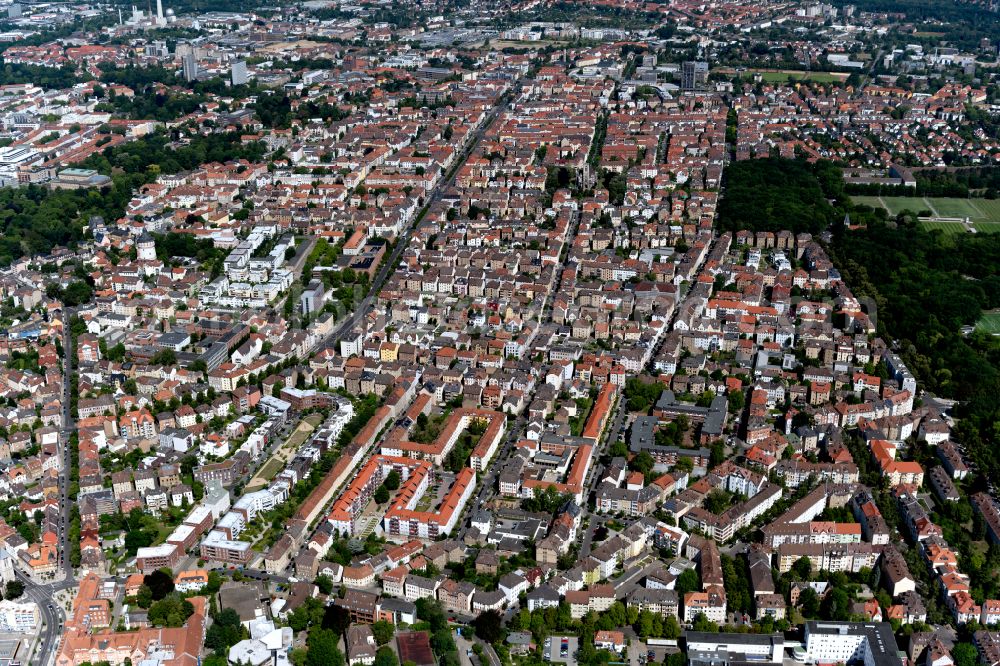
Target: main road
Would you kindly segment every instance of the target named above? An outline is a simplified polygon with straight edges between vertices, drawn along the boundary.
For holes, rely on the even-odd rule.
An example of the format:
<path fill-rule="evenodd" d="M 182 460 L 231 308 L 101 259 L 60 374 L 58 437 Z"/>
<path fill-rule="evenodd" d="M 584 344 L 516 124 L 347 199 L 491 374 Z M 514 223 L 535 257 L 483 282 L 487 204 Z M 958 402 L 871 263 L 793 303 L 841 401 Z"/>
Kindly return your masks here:
<path fill-rule="evenodd" d="M 73 582 L 74 572 L 69 557 L 69 543 L 68 539 L 70 506 L 69 490 L 70 486 L 69 476 L 71 459 L 70 450 L 70 439 L 76 428 L 76 423 L 72 413 L 72 384 L 71 380 L 74 370 L 75 356 L 74 341 L 70 331 L 70 321 L 75 315 L 74 308 L 67 308 L 64 313 L 63 330 L 63 390 L 62 401 L 63 412 L 61 440 L 63 444 L 60 448 L 61 464 L 62 471 L 59 477 L 60 540 L 59 547 L 62 570 L 66 581 Z"/>
<path fill-rule="evenodd" d="M 73 567 L 70 557 L 69 531 L 70 515 L 70 439 L 77 426 L 71 410 L 72 396 L 72 378 L 75 366 L 75 351 L 69 323 L 76 313 L 75 308 L 65 308 L 63 314 L 63 330 L 62 337 L 63 359 L 62 426 L 59 451 L 60 461 L 59 490 L 59 569 L 56 575 L 62 577 L 51 582 L 40 583 L 15 567 L 15 574 L 25 587 L 25 595 L 38 605 L 44 628 L 40 628 L 40 648 L 32 663 L 42 666 L 53 663 L 65 617 L 64 610 L 53 598 L 56 592 L 74 587 L 76 583 Z"/>
<path fill-rule="evenodd" d="M 54 594 L 59 591 L 71 587 L 76 584 L 74 580 L 68 578 L 58 582 L 39 584 L 22 572 L 19 568 L 15 567 L 15 577 L 24 584 L 25 591 L 24 596 L 38 605 L 43 626 L 38 628 L 38 635 L 39 641 L 37 651 L 30 659 L 30 663 L 40 666 L 45 666 L 53 662 L 65 619 L 65 612 L 58 602 L 54 600 Z"/>
<path fill-rule="evenodd" d="M 413 230 L 426 214 L 453 185 L 461 168 L 473 153 L 488 130 L 500 115 L 509 110 L 522 81 L 521 78 L 514 83 L 505 100 L 493 107 L 472 134 L 449 171 L 429 192 L 419 213 L 402 230 L 392 251 L 378 269 L 367 294 L 357 305 L 353 312 L 349 315 L 330 333 L 313 344 L 313 350 L 334 346 L 365 319 L 372 309 L 375 301 L 385 282 L 398 265 L 401 255 L 409 243 Z M 283 576 L 274 576 L 253 568 L 245 568 L 243 574 L 250 577 L 280 583 L 289 581 Z M 493 481 L 491 477 L 489 482 L 484 482 L 478 493 L 484 499 Z M 302 252 L 293 263 L 292 269 L 297 272 L 302 269 L 304 262 L 298 257 L 305 257 Z M 510 434 L 505 442 L 503 455 L 512 447 L 514 434 Z"/>
<path fill-rule="evenodd" d="M 484 120 L 472 134 L 452 168 L 430 191 L 420 212 L 402 230 L 392 251 L 379 268 L 368 292 L 351 314 L 329 334 L 317 342 L 314 348 L 319 349 L 337 344 L 367 317 L 384 283 L 395 269 L 403 252 L 407 246 L 415 227 L 427 213 L 453 185 L 460 169 L 473 153 L 485 134 L 499 116 L 508 110 L 516 96 L 516 91 L 522 83 L 520 79 L 513 84 L 507 100 L 492 108 Z"/>

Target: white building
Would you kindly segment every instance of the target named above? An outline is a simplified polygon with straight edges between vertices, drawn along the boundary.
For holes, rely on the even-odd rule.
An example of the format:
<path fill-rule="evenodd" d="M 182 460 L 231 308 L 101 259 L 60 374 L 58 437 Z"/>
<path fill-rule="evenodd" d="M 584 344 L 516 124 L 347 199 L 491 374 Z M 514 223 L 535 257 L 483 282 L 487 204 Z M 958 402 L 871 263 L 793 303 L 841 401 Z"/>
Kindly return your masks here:
<path fill-rule="evenodd" d="M 695 664 L 713 663 L 718 664 L 725 664 L 735 660 L 752 662 L 758 664 L 782 664 L 785 644 L 783 634 L 726 634 L 686 631 L 685 635 L 690 663 Z"/>
<path fill-rule="evenodd" d="M 32 633 L 36 631 L 39 625 L 40 613 L 37 604 L 33 602 L 20 603 L 10 600 L 2 600 L 0 604 L 0 630 L 7 632 Z"/>
<path fill-rule="evenodd" d="M 228 655 L 228 663 L 234 666 L 238 665 L 263 666 L 267 664 L 271 666 L 289 666 L 288 653 L 292 643 L 293 633 L 290 627 L 276 628 L 272 622 L 264 618 L 259 618 L 250 622 L 249 626 L 251 638 L 241 641 L 230 648 Z"/>
<path fill-rule="evenodd" d="M 15 579 L 14 558 L 7 550 L 0 550 L 0 582 L 6 583 L 7 582 Z"/>
<path fill-rule="evenodd" d="M 806 660 L 819 663 L 853 663 L 863 661 L 866 666 L 901 666 L 903 662 L 890 624 L 886 622 L 872 623 L 830 622 L 819 622 L 811 621 L 806 623 L 804 646 Z"/>

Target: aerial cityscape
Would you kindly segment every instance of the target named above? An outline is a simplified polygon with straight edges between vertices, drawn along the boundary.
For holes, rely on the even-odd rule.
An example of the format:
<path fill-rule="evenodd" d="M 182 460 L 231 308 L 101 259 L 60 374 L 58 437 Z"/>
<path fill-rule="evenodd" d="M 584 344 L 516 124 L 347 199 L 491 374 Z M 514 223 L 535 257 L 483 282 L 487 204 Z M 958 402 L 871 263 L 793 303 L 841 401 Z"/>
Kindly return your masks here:
<path fill-rule="evenodd" d="M 148 0 L 144 3 L 0 0 L 0 666 L 932 666 L 1000 666 L 1000 259 L 1000 4 L 993 0 L 317 0 Z"/>

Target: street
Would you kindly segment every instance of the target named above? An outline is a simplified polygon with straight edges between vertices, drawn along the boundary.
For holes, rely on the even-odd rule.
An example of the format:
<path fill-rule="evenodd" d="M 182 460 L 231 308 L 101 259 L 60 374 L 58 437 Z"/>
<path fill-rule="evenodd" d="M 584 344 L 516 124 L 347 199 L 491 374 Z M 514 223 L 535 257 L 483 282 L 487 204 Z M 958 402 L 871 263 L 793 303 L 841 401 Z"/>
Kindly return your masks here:
<path fill-rule="evenodd" d="M 509 109 L 513 100 L 513 96 L 506 103 L 493 108 L 478 129 L 474 131 L 465 149 L 463 149 L 450 172 L 436 184 L 428 195 L 421 210 L 401 232 L 391 253 L 383 262 L 374 279 L 367 294 L 349 316 L 328 335 L 315 343 L 314 349 L 320 349 L 337 344 L 367 317 L 384 283 L 397 267 L 401 256 L 408 244 L 415 226 L 421 221 L 426 213 L 454 183 L 458 172 L 472 154 L 486 132 L 501 113 Z M 520 84 L 520 80 L 512 87 L 516 89 Z"/>
<path fill-rule="evenodd" d="M 59 543 L 60 569 L 56 576 L 62 575 L 60 580 L 44 583 L 37 582 L 15 567 L 15 574 L 25 587 L 25 596 L 37 603 L 44 627 L 40 629 L 40 647 L 34 660 L 34 664 L 47 665 L 54 659 L 59 642 L 62 627 L 65 621 L 65 612 L 53 599 L 55 592 L 75 587 L 76 582 L 70 556 L 69 533 L 70 506 L 69 489 L 70 459 L 70 438 L 75 430 L 75 421 L 72 416 L 71 403 L 71 378 L 75 365 L 75 353 L 69 323 L 75 314 L 74 308 L 67 308 L 64 313 L 63 340 L 63 385 L 62 398 L 63 420 L 60 442 L 59 510 L 60 514 Z"/>

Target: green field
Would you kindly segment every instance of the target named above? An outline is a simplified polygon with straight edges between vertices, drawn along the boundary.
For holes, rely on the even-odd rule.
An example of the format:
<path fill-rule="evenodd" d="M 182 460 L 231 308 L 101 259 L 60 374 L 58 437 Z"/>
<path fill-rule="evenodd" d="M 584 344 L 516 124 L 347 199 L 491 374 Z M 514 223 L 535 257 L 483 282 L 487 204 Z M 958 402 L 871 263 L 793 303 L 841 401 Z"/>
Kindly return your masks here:
<path fill-rule="evenodd" d="M 971 202 L 982 214 L 982 217 L 988 220 L 995 221 L 1000 221 L 1000 200 L 977 199 Z"/>
<path fill-rule="evenodd" d="M 904 210 L 910 210 L 914 212 L 920 212 L 924 210 L 931 210 L 928 204 L 923 198 L 917 197 L 883 197 L 861 196 L 855 196 L 851 198 L 855 203 L 867 205 L 876 208 L 883 207 L 893 216 L 897 215 Z"/>
<path fill-rule="evenodd" d="M 976 327 L 994 335 L 1000 335 L 1000 311 L 984 312 L 981 318 L 977 323 Z"/>
<path fill-rule="evenodd" d="M 282 470 L 284 462 L 276 456 L 271 458 L 260 468 L 256 474 L 247 485 L 246 489 L 248 492 L 257 490 L 267 487 L 268 483 Z"/>
<path fill-rule="evenodd" d="M 980 217 L 985 217 L 972 201 L 966 199 L 954 198 L 932 198 L 928 200 L 938 216 L 943 217 L 968 218 L 973 219 Z"/>
<path fill-rule="evenodd" d="M 970 219 L 977 228 L 983 223 L 983 232 L 996 233 L 995 223 L 1000 223 L 1000 200 L 931 197 L 855 196 L 851 198 L 855 203 L 867 205 L 875 208 L 882 207 L 894 216 L 906 209 L 915 212 L 930 211 L 932 217 Z"/>
<path fill-rule="evenodd" d="M 755 74 L 759 74 L 764 82 L 771 83 L 787 83 L 790 78 L 799 81 L 810 81 L 818 83 L 832 83 L 845 81 L 848 75 L 835 73 L 825 72 L 793 71 L 750 71 L 746 74 L 750 76 Z"/>
<path fill-rule="evenodd" d="M 866 205 L 873 208 L 886 208 L 880 200 L 880 197 L 872 196 L 852 195 L 850 198 L 854 204 L 862 205 Z"/>
<path fill-rule="evenodd" d="M 987 233 L 991 234 L 996 233 L 1000 233 L 1000 222 L 992 221 L 986 222 L 978 221 L 973 223 L 973 226 L 978 233 Z"/>
<path fill-rule="evenodd" d="M 957 222 L 933 221 L 927 221 L 921 220 L 919 223 L 922 228 L 928 231 L 939 230 L 946 234 L 951 234 L 968 233 L 964 224 Z"/>

